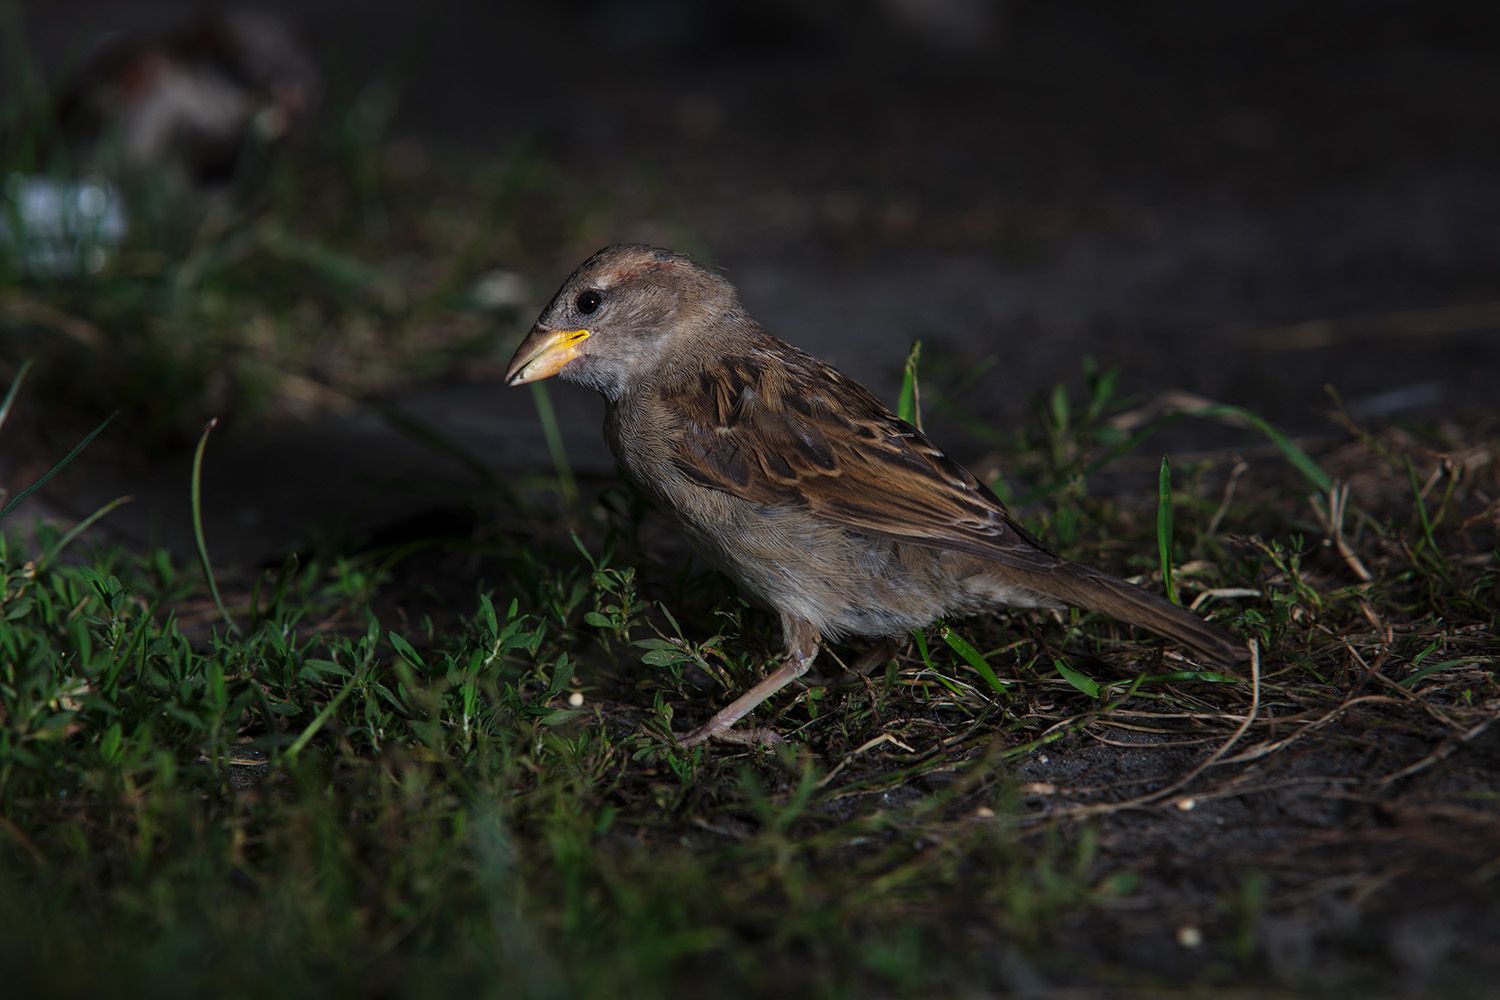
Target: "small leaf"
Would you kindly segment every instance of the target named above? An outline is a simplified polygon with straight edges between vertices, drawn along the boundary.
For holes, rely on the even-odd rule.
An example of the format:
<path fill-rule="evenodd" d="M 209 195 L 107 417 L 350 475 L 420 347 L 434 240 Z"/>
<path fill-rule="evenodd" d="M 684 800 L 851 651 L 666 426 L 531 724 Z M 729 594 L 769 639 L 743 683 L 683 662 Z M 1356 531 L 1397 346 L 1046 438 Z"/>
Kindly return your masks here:
<path fill-rule="evenodd" d="M 641 658 L 643 663 L 654 666 L 665 666 L 691 659 L 690 655 L 676 649 L 657 649 L 646 652 Z"/>
<path fill-rule="evenodd" d="M 393 631 L 388 632 L 388 638 L 398 654 L 408 662 L 419 669 L 425 669 L 425 665 L 421 657 L 405 639 Z"/>
<path fill-rule="evenodd" d="M 1088 696 L 1097 699 L 1100 695 L 1099 685 L 1092 679 L 1060 659 L 1054 657 L 1053 662 L 1055 670 L 1073 687 Z"/>
<path fill-rule="evenodd" d="M 100 746 L 100 753 L 106 762 L 113 763 L 119 755 L 122 741 L 122 727 L 118 721 L 110 725 L 101 737 Z"/>
<path fill-rule="evenodd" d="M 542 725 L 549 726 L 555 726 L 565 724 L 590 713 L 588 709 L 561 709 L 552 711 L 540 720 Z"/>
<path fill-rule="evenodd" d="M 947 626 L 940 628 L 940 634 L 949 647 L 955 652 L 970 666 L 975 669 L 992 689 L 998 693 L 1005 694 L 1005 687 L 988 663 L 973 646 Z"/>
<path fill-rule="evenodd" d="M 569 661 L 567 653 L 563 653 L 556 662 L 547 692 L 547 699 L 555 697 L 571 684 L 573 679 L 574 669 Z"/>
<path fill-rule="evenodd" d="M 492 634 L 499 631 L 496 613 L 490 598 L 487 594 L 480 594 L 480 615 L 482 622 Z"/>
<path fill-rule="evenodd" d="M 1070 404 L 1065 386 L 1061 383 L 1057 383 L 1054 387 L 1050 402 L 1051 415 L 1059 436 L 1065 436 L 1070 424 Z"/>

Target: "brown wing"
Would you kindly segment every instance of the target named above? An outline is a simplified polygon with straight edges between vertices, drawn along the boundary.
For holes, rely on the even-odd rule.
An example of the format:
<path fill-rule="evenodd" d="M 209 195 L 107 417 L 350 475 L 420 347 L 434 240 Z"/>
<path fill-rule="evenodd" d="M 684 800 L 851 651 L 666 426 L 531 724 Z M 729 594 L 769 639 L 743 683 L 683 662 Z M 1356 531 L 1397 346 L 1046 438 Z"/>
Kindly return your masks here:
<path fill-rule="evenodd" d="M 700 392 L 683 394 L 692 400 L 673 456 L 678 467 L 696 483 L 760 504 L 799 504 L 824 520 L 877 536 L 969 553 L 1025 569 L 1051 570 L 1059 560 L 1014 521 L 995 494 L 933 445 L 915 427 L 891 414 L 864 388 L 817 359 L 778 341 L 764 350 L 731 357 L 698 375 Z"/>

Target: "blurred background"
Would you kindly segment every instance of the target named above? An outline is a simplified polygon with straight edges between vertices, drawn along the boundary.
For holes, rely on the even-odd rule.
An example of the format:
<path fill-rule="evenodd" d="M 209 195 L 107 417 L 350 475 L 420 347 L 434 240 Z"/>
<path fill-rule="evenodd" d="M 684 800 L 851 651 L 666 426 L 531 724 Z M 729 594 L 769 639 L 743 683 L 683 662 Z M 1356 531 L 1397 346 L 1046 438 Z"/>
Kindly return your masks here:
<path fill-rule="evenodd" d="M 1195 398 L 1244 406 L 1302 436 L 1329 432 L 1336 405 L 1353 421 L 1494 422 L 1500 338 L 1500 7 L 1454 0 L 1264 0 L 1199 4 L 1170 0 L 806 0 L 488 2 L 235 4 L 11 0 L 0 5 L 6 223 L 0 230 L 0 376 L 8 384 L 27 358 L 36 364 L 0 437 L 0 482 L 13 492 L 37 477 L 113 410 L 120 416 L 30 509 L 41 516 L 80 517 L 122 493 L 138 497 L 107 520 L 119 537 L 187 549 L 187 455 L 209 417 L 225 421 L 209 448 L 205 510 L 216 552 L 252 566 L 314 536 L 377 530 L 496 481 L 517 485 L 552 467 L 532 395 L 498 381 L 509 351 L 566 274 L 593 249 L 622 239 L 676 246 L 725 268 L 751 312 L 777 335 L 826 358 L 892 402 L 909 345 L 920 338 L 928 432 L 978 472 L 1010 426 L 1034 420 L 1057 384 L 1085 394 L 1088 370 L 1118 368 L 1120 409 Z M 570 465 L 579 477 L 611 474 L 592 393 L 549 386 Z M 1178 424 L 1152 452 L 1234 444 L 1236 430 Z"/>

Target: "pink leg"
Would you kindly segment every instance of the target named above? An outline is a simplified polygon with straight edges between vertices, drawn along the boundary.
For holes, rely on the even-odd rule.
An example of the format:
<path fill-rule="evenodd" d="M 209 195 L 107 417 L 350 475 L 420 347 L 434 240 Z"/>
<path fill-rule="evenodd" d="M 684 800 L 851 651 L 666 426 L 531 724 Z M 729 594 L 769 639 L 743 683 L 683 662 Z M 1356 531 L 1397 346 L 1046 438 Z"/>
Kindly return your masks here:
<path fill-rule="evenodd" d="M 782 625 L 786 649 L 779 667 L 747 692 L 720 711 L 706 724 L 680 741 L 681 746 L 694 746 L 713 739 L 734 742 L 774 745 L 782 742 L 781 737 L 770 729 L 762 728 L 735 730 L 731 727 L 761 703 L 806 672 L 817 653 L 819 636 L 815 627 L 806 621 L 783 614 Z"/>

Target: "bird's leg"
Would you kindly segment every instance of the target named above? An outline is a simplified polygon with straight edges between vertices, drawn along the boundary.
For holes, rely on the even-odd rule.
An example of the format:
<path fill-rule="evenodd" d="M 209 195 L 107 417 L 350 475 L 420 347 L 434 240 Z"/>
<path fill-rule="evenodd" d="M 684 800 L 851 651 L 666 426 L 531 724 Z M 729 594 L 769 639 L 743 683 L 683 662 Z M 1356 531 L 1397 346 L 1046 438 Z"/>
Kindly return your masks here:
<path fill-rule="evenodd" d="M 680 741 L 681 746 L 694 746 L 713 739 L 735 742 L 773 745 L 782 742 L 779 735 L 767 728 L 736 730 L 730 728 L 761 703 L 806 672 L 817 653 L 819 636 L 816 628 L 808 621 L 782 614 L 782 625 L 786 649 L 778 668 L 740 697 L 720 711 L 706 724 Z"/>

